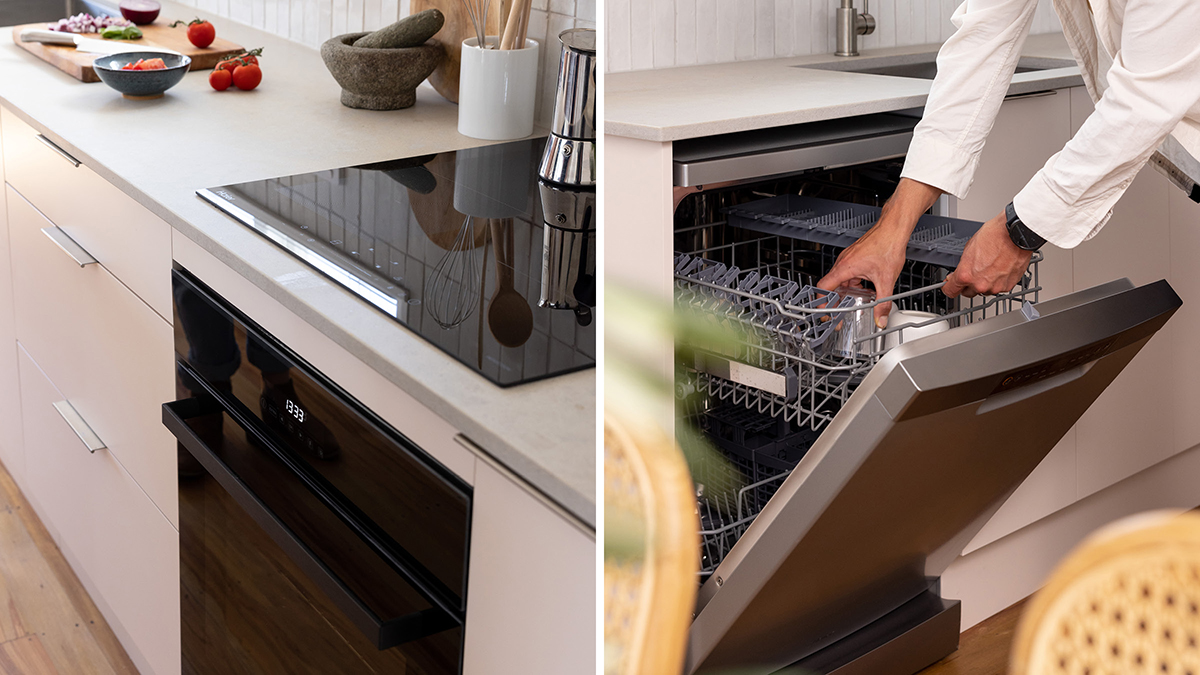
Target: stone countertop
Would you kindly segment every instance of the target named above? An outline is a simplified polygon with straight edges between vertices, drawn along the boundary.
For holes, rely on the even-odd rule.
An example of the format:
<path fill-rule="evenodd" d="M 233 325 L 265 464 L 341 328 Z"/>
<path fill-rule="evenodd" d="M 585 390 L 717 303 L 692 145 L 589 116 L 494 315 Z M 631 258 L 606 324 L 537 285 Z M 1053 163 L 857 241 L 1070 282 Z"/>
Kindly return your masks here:
<path fill-rule="evenodd" d="M 310 268 L 195 196 L 196 189 L 398 158 L 449 151 L 487 143 L 457 134 L 457 109 L 426 85 L 419 88 L 417 105 L 404 111 L 377 112 L 348 109 L 339 103 L 340 90 L 314 49 L 191 8 L 164 2 L 162 18 L 201 17 L 214 21 L 220 35 L 247 47 L 264 46 L 262 85 L 252 92 L 216 92 L 207 84 L 208 71 L 190 73 L 162 99 L 130 102 L 102 83 L 82 84 L 13 44 L 10 30 L 0 31 L 0 102 L 81 161 L 439 415 L 493 457 L 593 528 L 596 522 L 596 369 L 503 389 L 491 383 L 332 282 L 292 289 L 275 280 Z"/>
<path fill-rule="evenodd" d="M 814 69 L 802 67 L 847 60 L 828 54 L 606 74 L 604 81 L 604 134 L 651 141 L 665 142 L 924 106 L 932 80 Z M 1015 74 L 1009 94 L 1083 85 L 1077 66 Z M 1074 60 L 1062 34 L 1029 36 L 1021 56 Z M 937 51 L 939 44 L 863 50 L 859 59 L 909 56 Z"/>

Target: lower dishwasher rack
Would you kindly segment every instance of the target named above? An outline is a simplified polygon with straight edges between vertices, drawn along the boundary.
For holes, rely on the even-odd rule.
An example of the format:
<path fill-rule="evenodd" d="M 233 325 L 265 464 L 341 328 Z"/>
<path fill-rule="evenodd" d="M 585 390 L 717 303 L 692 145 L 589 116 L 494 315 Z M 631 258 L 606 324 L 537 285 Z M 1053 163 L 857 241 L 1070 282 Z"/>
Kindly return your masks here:
<path fill-rule="evenodd" d="M 724 333 L 726 340 L 705 339 L 680 345 L 676 390 L 683 412 L 680 420 L 701 430 L 717 451 L 692 464 L 701 528 L 701 582 L 712 573 L 875 364 L 900 330 L 945 321 L 951 329 L 1036 303 L 1039 295 L 1038 270 L 1041 254 L 1034 255 L 1027 273 L 1010 293 L 987 297 L 949 299 L 939 291 L 951 268 L 919 260 L 907 260 L 893 295 L 863 304 L 851 304 L 844 296 L 814 287 L 844 249 L 788 236 L 738 228 L 719 222 L 704 227 L 720 229 L 720 236 L 685 236 L 676 239 L 698 244 L 674 255 L 675 311 L 690 313 L 706 327 L 705 335 Z M 850 325 L 850 315 L 890 301 L 898 308 L 937 315 L 923 323 L 894 326 L 853 337 L 853 348 L 839 353 L 825 348 L 834 332 Z"/>

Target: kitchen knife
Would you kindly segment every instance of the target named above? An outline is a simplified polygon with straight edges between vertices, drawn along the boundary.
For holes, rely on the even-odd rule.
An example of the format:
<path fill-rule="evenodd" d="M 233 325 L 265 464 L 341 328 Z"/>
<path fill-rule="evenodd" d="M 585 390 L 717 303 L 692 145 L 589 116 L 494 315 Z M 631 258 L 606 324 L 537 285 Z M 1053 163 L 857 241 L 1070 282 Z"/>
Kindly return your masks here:
<path fill-rule="evenodd" d="M 174 54 L 181 54 L 176 51 L 164 48 L 121 41 L 113 41 L 83 37 L 82 35 L 64 32 L 34 29 L 21 30 L 20 37 L 21 42 L 36 42 L 66 46 L 74 46 L 77 51 L 109 55 L 130 52 L 152 52 Z"/>

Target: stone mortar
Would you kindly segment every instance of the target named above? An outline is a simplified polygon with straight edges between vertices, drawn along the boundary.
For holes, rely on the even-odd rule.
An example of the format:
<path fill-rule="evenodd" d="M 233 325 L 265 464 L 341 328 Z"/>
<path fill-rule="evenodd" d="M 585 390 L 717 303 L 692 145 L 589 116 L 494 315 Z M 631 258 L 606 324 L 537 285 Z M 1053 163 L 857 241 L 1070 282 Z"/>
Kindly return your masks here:
<path fill-rule="evenodd" d="M 348 107 L 375 110 L 392 110 L 410 107 L 416 102 L 415 88 L 432 73 L 445 53 L 439 42 L 432 39 L 417 47 L 391 49 L 354 47 L 353 42 L 370 33 L 362 32 L 341 35 L 327 40 L 321 47 L 321 55 L 325 64 L 342 89 L 341 102 Z"/>

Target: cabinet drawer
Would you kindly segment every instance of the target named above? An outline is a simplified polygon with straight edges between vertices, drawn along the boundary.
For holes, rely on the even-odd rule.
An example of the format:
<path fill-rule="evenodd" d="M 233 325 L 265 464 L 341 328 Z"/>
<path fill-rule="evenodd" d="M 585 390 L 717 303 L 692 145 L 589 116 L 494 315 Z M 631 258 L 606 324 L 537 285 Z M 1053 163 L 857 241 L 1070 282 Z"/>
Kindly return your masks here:
<path fill-rule="evenodd" d="M 101 449 L 91 454 L 53 405 L 66 399 L 24 349 L 18 349 L 24 424 L 28 431 L 27 492 L 85 587 L 143 673 L 167 674 L 179 672 L 178 533 L 111 453 Z M 96 665 L 83 663 L 68 669 L 74 672 L 90 672 Z"/>
<path fill-rule="evenodd" d="M 41 231 L 53 225 L 8 185 L 7 194 L 13 266 L 13 284 L 17 338 L 168 518 L 177 523 L 176 458 L 174 441 L 159 420 L 161 403 L 174 399 L 172 334 L 170 325 L 135 296 L 98 263 L 81 267 Z"/>
<path fill-rule="evenodd" d="M 76 165 L 53 147 L 32 127 L 6 109 L 0 108 L 0 131 L 4 136 L 5 179 L 20 193 L 163 317 L 170 317 L 170 226 L 83 164 Z"/>

